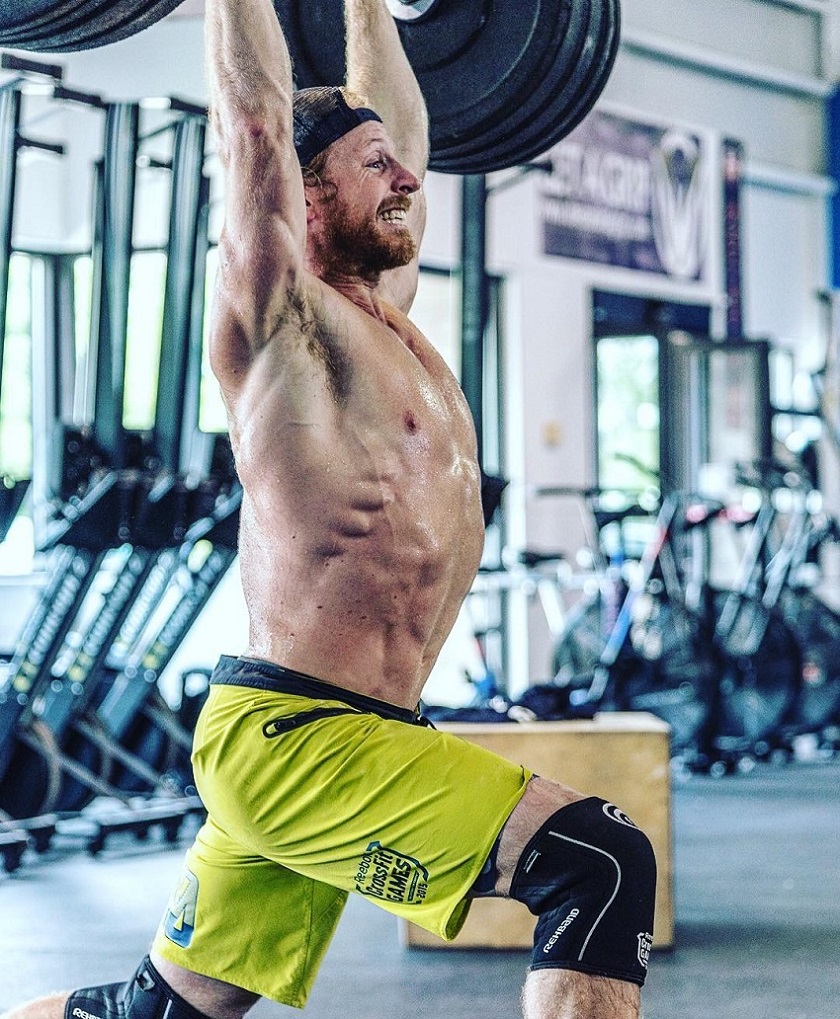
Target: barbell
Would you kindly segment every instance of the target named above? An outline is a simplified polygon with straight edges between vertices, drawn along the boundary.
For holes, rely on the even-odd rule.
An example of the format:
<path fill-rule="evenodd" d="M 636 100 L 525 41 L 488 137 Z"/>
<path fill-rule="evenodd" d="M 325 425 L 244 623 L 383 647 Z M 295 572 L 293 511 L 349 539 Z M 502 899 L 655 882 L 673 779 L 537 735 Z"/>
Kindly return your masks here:
<path fill-rule="evenodd" d="M 386 0 L 429 108 L 431 140 L 430 168 L 449 173 L 483 173 L 520 165 L 546 152 L 581 122 L 601 94 L 614 65 L 619 40 L 620 12 L 618 0 Z M 55 52 L 81 50 L 113 43 L 145 29 L 175 9 L 182 0 L 0 0 L 0 46 Z M 345 77 L 343 0 L 272 0 L 292 52 L 297 87 L 342 83 Z"/>

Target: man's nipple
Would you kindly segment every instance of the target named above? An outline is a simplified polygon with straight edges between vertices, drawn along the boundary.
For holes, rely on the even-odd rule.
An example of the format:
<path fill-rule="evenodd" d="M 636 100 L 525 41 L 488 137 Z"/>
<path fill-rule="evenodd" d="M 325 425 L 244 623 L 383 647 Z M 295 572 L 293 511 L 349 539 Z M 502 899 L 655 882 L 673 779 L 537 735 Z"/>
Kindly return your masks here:
<path fill-rule="evenodd" d="M 408 432 L 414 434 L 418 429 L 417 421 L 414 415 L 411 411 L 406 411 L 404 415 L 404 420 L 405 426 Z"/>

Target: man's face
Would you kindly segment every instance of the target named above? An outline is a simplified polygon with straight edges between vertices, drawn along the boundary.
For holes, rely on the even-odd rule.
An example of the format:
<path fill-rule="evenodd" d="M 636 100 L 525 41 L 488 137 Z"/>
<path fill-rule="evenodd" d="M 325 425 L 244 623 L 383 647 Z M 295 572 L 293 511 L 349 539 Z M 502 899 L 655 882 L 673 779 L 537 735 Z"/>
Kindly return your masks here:
<path fill-rule="evenodd" d="M 393 153 L 393 145 L 381 124 L 368 121 L 335 142 L 329 152 L 323 178 L 327 181 L 320 204 L 321 234 L 326 252 L 337 270 L 344 273 L 375 274 L 407 264 L 416 256 L 416 244 L 407 224 L 413 193 L 419 189 L 419 181 L 397 161 Z"/>

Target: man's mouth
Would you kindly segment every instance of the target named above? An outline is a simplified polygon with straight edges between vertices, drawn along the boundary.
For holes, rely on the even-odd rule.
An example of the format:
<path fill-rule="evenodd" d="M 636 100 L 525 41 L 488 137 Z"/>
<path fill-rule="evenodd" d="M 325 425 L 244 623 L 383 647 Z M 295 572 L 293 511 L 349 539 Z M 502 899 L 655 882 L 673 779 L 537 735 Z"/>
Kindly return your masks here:
<path fill-rule="evenodd" d="M 380 216 L 385 222 L 393 223 L 404 224 L 406 220 L 406 209 L 402 208 L 391 208 L 380 211 Z"/>
<path fill-rule="evenodd" d="M 411 202 L 399 201 L 395 204 L 386 206 L 379 210 L 379 218 L 382 219 L 387 223 L 398 223 L 401 225 L 405 224 L 408 212 L 411 207 Z"/>

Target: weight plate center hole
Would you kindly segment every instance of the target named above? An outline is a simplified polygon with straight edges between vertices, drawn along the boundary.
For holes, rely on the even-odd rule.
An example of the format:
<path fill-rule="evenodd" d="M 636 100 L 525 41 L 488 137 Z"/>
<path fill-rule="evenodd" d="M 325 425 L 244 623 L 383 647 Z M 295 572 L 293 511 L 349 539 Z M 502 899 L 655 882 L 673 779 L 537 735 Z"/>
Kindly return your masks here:
<path fill-rule="evenodd" d="M 419 20 L 432 10 L 440 0 L 386 0 L 388 9 L 394 18 L 399 20 L 410 21 Z"/>

